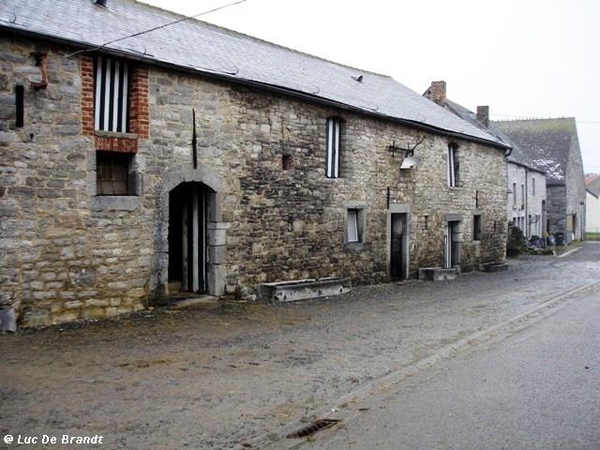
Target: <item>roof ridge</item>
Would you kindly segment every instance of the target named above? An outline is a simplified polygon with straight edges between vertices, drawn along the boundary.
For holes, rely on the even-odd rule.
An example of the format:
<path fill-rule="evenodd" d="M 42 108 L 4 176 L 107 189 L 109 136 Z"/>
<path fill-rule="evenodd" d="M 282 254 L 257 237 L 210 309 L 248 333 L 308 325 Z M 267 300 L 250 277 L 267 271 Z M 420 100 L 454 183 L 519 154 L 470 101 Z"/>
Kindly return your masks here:
<path fill-rule="evenodd" d="M 576 120 L 575 116 L 564 116 L 560 117 L 548 117 L 544 118 L 536 117 L 527 117 L 511 119 L 504 119 L 494 120 L 491 122 L 498 123 L 514 122 L 537 121 L 542 121 L 565 120 Z"/>
<path fill-rule="evenodd" d="M 0 16 L 0 29 L 68 45 L 80 49 L 75 53 L 101 51 L 158 65 L 276 91 L 320 102 L 327 105 L 351 110 L 389 120 L 400 121 L 405 124 L 484 143 L 503 149 L 508 146 L 495 136 L 439 107 L 390 76 L 336 62 L 201 20 L 195 17 L 173 12 L 135 0 L 109 0 L 107 8 L 99 8 L 89 0 L 57 0 L 39 3 L 33 0 L 0 0 L 3 9 L 6 4 L 9 11 L 19 11 L 19 21 L 12 21 Z M 64 22 L 64 17 L 75 12 L 79 15 L 77 21 Z"/>
<path fill-rule="evenodd" d="M 179 18 L 188 18 L 188 20 L 198 22 L 206 26 L 211 27 L 217 30 L 221 30 L 229 34 L 245 38 L 253 41 L 289 51 L 301 55 L 357 71 L 360 75 L 368 74 L 393 79 L 391 76 L 370 70 L 367 70 L 332 60 L 283 45 L 261 38 L 254 36 L 203 20 L 196 18 L 209 12 L 204 12 L 191 16 L 172 11 L 138 0 L 121 0 L 124 1 L 130 1 L 146 8 L 153 9 L 166 13 Z"/>

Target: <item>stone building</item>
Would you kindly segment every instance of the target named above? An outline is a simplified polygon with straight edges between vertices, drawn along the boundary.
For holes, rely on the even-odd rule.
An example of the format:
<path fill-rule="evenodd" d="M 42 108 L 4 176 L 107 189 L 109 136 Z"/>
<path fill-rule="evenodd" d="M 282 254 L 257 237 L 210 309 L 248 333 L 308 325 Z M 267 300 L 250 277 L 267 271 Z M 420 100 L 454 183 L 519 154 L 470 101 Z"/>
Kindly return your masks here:
<path fill-rule="evenodd" d="M 340 65 L 130 0 L 58 0 L 51 2 L 4 0 L 0 6 L 0 215 L 0 262 L 1 304 L 17 308 L 23 326 L 37 326 L 135 311 L 183 292 L 253 298 L 260 283 L 326 277 L 347 277 L 354 283 L 375 283 L 416 277 L 420 267 L 441 267 L 472 271 L 484 263 L 502 261 L 505 253 L 506 144 L 489 133 L 458 118 L 386 76 Z"/>
<path fill-rule="evenodd" d="M 558 118 L 556 119 L 536 119 L 493 122 L 494 127 L 509 138 L 511 142 L 523 152 L 534 167 L 544 171 L 546 175 L 547 209 L 546 231 L 550 234 L 563 233 L 566 242 L 583 239 L 585 230 L 585 208 L 586 194 L 584 173 L 575 119 L 571 118 Z"/>
<path fill-rule="evenodd" d="M 545 171 L 540 167 L 536 166 L 536 157 L 531 155 L 514 142 L 496 126 L 494 122 L 490 121 L 490 113 L 489 106 L 478 106 L 476 113 L 447 98 L 446 91 L 446 83 L 442 81 L 433 81 L 424 95 L 463 119 L 488 131 L 511 147 L 507 154 L 507 197 L 506 202 L 507 222 L 520 228 L 526 238 L 534 236 L 545 236 L 547 229 L 547 221 L 546 180 Z"/>

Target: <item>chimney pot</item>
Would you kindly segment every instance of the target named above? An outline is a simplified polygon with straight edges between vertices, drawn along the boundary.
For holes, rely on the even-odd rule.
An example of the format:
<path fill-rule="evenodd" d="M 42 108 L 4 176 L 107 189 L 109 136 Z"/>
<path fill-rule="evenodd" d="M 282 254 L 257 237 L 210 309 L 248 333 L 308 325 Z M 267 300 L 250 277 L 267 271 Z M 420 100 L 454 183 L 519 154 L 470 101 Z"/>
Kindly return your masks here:
<path fill-rule="evenodd" d="M 433 81 L 430 87 L 426 93 L 426 97 L 428 98 L 437 104 L 441 106 L 445 106 L 446 102 L 446 81 Z"/>
<path fill-rule="evenodd" d="M 489 125 L 489 106 L 478 106 L 477 109 L 477 119 L 480 123 L 486 127 L 490 126 Z"/>

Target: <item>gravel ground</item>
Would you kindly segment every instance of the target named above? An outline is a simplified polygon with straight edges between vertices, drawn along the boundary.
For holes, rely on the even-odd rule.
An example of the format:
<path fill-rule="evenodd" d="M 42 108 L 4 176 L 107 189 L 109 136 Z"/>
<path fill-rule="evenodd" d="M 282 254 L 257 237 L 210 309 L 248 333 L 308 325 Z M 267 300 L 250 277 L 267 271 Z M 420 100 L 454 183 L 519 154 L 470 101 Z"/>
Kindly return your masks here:
<path fill-rule="evenodd" d="M 509 270 L 493 274 L 470 273 L 450 282 L 411 282 L 354 288 L 349 294 L 332 298 L 281 305 L 242 303 L 205 304 L 182 310 L 158 309 L 119 319 L 21 332 L 1 336 L 0 391 L 0 440 L 5 434 L 28 436 L 103 436 L 103 443 L 88 448 L 167 449 L 232 449 L 255 448 L 285 433 L 291 423 L 312 419 L 325 407 L 337 405 L 340 398 L 380 378 L 436 354 L 441 349 L 472 334 L 508 320 L 563 292 L 600 279 L 600 244 L 588 243 L 581 247 L 569 246 L 561 251 L 579 250 L 560 258 L 555 256 L 529 256 L 509 261 Z M 67 448 L 60 445 L 44 445 L 40 448 Z"/>

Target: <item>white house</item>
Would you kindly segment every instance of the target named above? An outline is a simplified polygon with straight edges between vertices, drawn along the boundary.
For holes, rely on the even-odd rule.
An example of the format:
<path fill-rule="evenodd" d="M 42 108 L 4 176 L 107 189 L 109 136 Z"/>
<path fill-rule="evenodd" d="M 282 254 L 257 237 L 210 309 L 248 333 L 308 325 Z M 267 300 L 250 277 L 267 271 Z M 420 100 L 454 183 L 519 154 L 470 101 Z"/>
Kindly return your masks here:
<path fill-rule="evenodd" d="M 590 179 L 586 179 L 586 222 L 585 229 L 586 233 L 600 233 L 600 176 L 595 177 Z"/>

